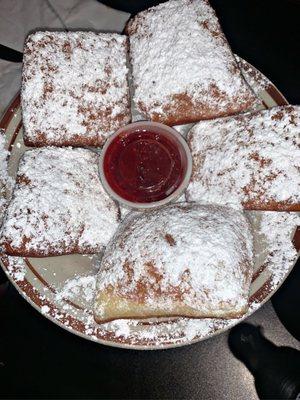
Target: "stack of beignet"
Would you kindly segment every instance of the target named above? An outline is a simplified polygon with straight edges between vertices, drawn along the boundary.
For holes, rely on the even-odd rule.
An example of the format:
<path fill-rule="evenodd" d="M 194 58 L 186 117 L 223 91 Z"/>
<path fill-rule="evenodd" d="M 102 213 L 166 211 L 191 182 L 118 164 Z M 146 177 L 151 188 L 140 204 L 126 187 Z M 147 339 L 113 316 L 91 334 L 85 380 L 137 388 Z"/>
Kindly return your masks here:
<path fill-rule="evenodd" d="M 113 33 L 73 32 L 37 32 L 29 36 L 25 44 L 22 87 L 22 104 L 24 127 L 24 141 L 26 145 L 45 148 L 26 151 L 20 162 L 15 189 L 3 223 L 0 242 L 1 249 L 8 255 L 28 257 L 44 257 L 74 253 L 93 254 L 106 249 L 99 266 L 94 312 L 96 322 L 101 323 L 120 318 L 186 317 L 199 318 L 238 318 L 247 311 L 249 291 L 253 271 L 252 234 L 243 210 L 300 211 L 300 165 L 299 144 L 300 108 L 296 106 L 279 107 L 269 110 L 233 115 L 252 109 L 258 104 L 258 100 L 242 75 L 213 10 L 207 0 L 171 0 L 136 15 L 126 26 L 127 36 Z M 193 174 L 185 196 L 188 203 L 173 204 L 147 213 L 131 213 L 119 227 L 119 206 L 103 191 L 98 172 L 99 155 L 89 150 L 62 146 L 101 146 L 112 133 L 131 120 L 127 59 L 132 65 L 133 101 L 136 109 L 148 119 L 170 125 L 198 122 L 189 132 L 188 141 L 193 157 Z"/>

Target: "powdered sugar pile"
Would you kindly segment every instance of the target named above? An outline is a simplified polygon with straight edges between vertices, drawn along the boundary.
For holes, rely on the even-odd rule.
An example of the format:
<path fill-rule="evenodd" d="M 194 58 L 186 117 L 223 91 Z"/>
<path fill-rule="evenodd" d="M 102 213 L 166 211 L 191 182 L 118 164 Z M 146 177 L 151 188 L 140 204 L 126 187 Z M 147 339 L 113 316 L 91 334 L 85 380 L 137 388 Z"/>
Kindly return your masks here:
<path fill-rule="evenodd" d="M 126 59 L 127 55 L 127 38 L 122 35 L 112 33 L 74 32 L 36 32 L 28 37 L 25 45 L 24 56 L 22 96 L 23 119 L 25 130 L 25 139 L 32 143 L 61 145 L 68 144 L 102 145 L 107 135 L 129 122 L 130 117 Z"/>
<path fill-rule="evenodd" d="M 103 189 L 98 174 L 98 166 L 99 158 L 97 154 L 85 149 L 57 148 L 43 148 L 45 149 L 31 150 L 26 152 L 21 160 L 18 172 L 17 183 L 12 201 L 9 205 L 6 218 L 3 225 L 1 244 L 23 255 L 32 255 L 62 254 L 71 252 L 94 253 L 100 251 L 104 245 L 108 242 L 118 225 L 118 208 Z"/>
<path fill-rule="evenodd" d="M 87 303 L 91 303 L 94 298 L 96 287 L 96 275 L 88 275 L 86 276 L 77 276 L 73 278 L 66 281 L 62 289 L 56 294 L 55 298 L 58 302 L 62 299 L 75 300 L 73 299 L 79 298 Z"/>
<path fill-rule="evenodd" d="M 17 283 L 23 281 L 25 277 L 26 273 L 26 266 L 22 257 L 9 257 L 9 261 L 7 264 L 7 270 L 4 271 Z"/>
<path fill-rule="evenodd" d="M 242 76 L 227 42 L 222 32 L 217 18 L 213 10 L 205 0 L 172 0 L 138 14 L 129 24 L 127 29 L 130 36 L 130 52 L 133 72 L 134 90 L 134 102 L 139 111 L 162 122 L 168 121 L 168 117 L 181 101 L 180 96 L 187 96 L 194 107 L 188 107 L 189 115 L 180 116 L 181 109 L 187 106 L 185 102 L 178 109 L 178 120 L 185 119 L 197 120 L 197 116 L 206 118 L 244 110 L 255 102 L 255 98 Z"/>
<path fill-rule="evenodd" d="M 144 288 L 147 294 L 142 301 L 152 309 L 173 310 L 174 304 L 173 296 L 177 290 L 184 294 L 181 300 L 183 304 L 196 310 L 202 315 L 224 315 L 240 313 L 245 309 L 252 272 L 252 247 L 251 234 L 247 221 L 241 213 L 226 207 L 193 205 L 181 203 L 143 214 L 135 213 L 127 218 L 105 253 L 101 263 L 97 284 L 99 293 L 111 285 L 115 292 L 127 299 L 135 299 Z M 96 314 L 100 317 L 106 305 L 99 302 L 96 306 Z M 161 277 L 157 283 L 154 277 L 158 275 Z"/>
<path fill-rule="evenodd" d="M 190 185 L 187 190 L 187 199 L 194 201 L 203 201 L 221 204 L 243 204 L 250 208 L 265 207 L 272 202 L 279 203 L 279 209 L 288 204 L 300 204 L 300 156 L 299 145 L 300 107 L 294 106 L 285 106 L 237 116 L 201 122 L 194 126 L 189 133 L 188 140 L 192 152 L 194 167 Z"/>

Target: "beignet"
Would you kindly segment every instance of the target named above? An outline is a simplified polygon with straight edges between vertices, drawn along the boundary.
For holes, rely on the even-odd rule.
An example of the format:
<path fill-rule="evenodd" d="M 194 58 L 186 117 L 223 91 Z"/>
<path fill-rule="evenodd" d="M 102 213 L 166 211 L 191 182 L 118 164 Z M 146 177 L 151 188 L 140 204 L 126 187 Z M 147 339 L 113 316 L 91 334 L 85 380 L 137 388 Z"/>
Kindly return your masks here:
<path fill-rule="evenodd" d="M 105 33 L 83 32 L 37 32 L 29 35 L 25 43 L 24 52 L 22 84 L 21 94 L 24 129 L 24 141 L 26 145 L 35 147 L 52 146 L 99 146 L 103 145 L 107 137 L 121 126 L 130 122 L 131 115 L 126 62 L 128 45 L 126 36 L 113 33 Z"/>
<path fill-rule="evenodd" d="M 300 106 L 283 106 L 261 111 L 208 121 L 203 121 L 194 126 L 188 134 L 188 142 L 193 156 L 193 169 L 191 181 L 186 192 L 186 197 L 188 201 L 214 202 L 220 204 L 240 204 L 246 209 L 258 210 L 291 211 L 300 211 Z"/>
<path fill-rule="evenodd" d="M 134 213 L 128 216 L 106 250 L 100 265 L 97 281 L 97 292 L 94 308 L 94 319 L 99 323 L 120 318 L 172 317 L 176 316 L 202 318 L 207 317 L 230 318 L 237 317 L 246 312 L 248 305 L 248 295 L 252 274 L 252 237 L 248 222 L 241 212 L 223 206 L 180 203 L 144 213 Z"/>
<path fill-rule="evenodd" d="M 98 171 L 99 156 L 95 153 L 85 149 L 59 148 L 45 148 L 26 151 L 20 162 L 17 176 L 17 180 L 12 199 L 8 207 L 1 233 L 0 245 L 5 253 L 16 256 L 41 257 L 74 253 L 95 253 L 101 251 L 114 233 L 118 225 L 118 207 L 105 192 L 100 182 Z"/>
<path fill-rule="evenodd" d="M 139 13 L 127 24 L 126 31 L 129 35 L 130 41 L 130 56 L 132 67 L 134 91 L 133 101 L 138 111 L 151 120 L 160 122 L 170 125 L 183 124 L 240 112 L 251 108 L 257 101 L 256 97 L 244 79 L 241 73 L 214 11 L 207 0 L 171 0 Z"/>

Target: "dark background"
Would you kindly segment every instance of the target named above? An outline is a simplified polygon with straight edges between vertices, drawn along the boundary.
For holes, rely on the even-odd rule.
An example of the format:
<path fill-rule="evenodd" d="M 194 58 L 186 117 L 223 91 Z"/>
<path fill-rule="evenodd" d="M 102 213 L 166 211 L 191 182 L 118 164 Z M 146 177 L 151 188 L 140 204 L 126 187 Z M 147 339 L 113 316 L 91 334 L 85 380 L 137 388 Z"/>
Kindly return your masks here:
<path fill-rule="evenodd" d="M 300 66 L 300 0 L 283 0 L 279 1 L 265 0 L 245 0 L 241 1 L 237 0 L 210 0 L 219 17 L 223 29 L 234 52 L 252 64 L 269 78 L 278 88 L 283 93 L 290 103 L 295 104 L 300 104 L 300 80 L 299 76 Z"/>
<path fill-rule="evenodd" d="M 43 317 L 21 298 L 11 286 L 1 284 L 0 289 L 0 398 L 58 398 L 183 399 L 245 399 L 249 400 L 257 398 L 252 377 L 244 365 L 234 358 L 227 345 L 228 332 L 191 346 L 163 351 L 151 351 L 145 352 L 115 349 L 99 345 L 82 339 L 63 330 Z M 210 0 L 221 21 L 223 29 L 234 52 L 252 64 L 266 75 L 282 92 L 291 103 L 300 104 L 300 81 L 299 77 L 300 65 L 299 49 L 300 37 L 300 1 L 240 0 Z M 298 284 L 300 280 L 300 269 L 298 265 L 280 291 L 264 306 L 246 321 L 262 325 L 266 336 L 277 344 L 299 348 L 299 343 L 285 328 L 276 315 L 275 309 L 284 325 L 297 337 L 299 333 L 297 326 L 300 306 Z M 130 6 L 130 2 L 121 1 L 123 5 Z M 6 278 L 0 273 L 0 283 Z"/>

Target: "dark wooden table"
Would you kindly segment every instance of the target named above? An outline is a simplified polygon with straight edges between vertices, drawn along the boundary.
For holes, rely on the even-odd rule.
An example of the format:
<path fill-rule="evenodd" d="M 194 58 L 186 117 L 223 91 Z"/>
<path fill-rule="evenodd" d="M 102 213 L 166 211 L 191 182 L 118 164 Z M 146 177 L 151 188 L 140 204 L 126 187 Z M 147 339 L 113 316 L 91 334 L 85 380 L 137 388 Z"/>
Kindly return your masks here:
<path fill-rule="evenodd" d="M 244 365 L 234 358 L 227 345 L 228 332 L 203 342 L 190 346 L 171 350 L 142 352 L 116 349 L 103 346 L 84 340 L 61 329 L 43 317 L 21 298 L 11 286 L 1 284 L 0 289 L 0 398 L 97 398 L 142 399 L 245 399 L 250 400 L 257 399 L 253 378 Z M 300 2 L 284 0 L 279 1 L 261 0 L 212 0 L 225 32 L 234 52 L 255 66 L 274 82 L 292 104 L 300 104 L 300 59 L 299 54 L 300 32 Z M 297 284 L 300 279 L 299 263 L 288 281 L 274 298 L 248 319 L 248 322 L 261 325 L 267 337 L 278 345 L 285 345 L 300 349 L 299 343 L 285 328 L 278 318 L 273 305 L 288 328 L 296 336 L 299 332 L 295 323 L 299 317 L 299 299 Z M 0 276 L 0 283 L 5 279 Z"/>

